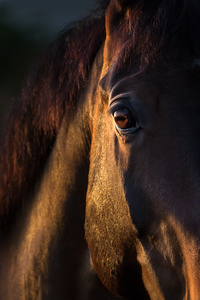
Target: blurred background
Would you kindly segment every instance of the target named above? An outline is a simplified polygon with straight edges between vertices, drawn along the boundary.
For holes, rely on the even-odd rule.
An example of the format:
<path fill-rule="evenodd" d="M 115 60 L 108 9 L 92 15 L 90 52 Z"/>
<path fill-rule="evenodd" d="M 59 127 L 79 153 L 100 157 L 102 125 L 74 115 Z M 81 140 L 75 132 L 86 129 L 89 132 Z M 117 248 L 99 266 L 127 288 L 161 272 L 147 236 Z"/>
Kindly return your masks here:
<path fill-rule="evenodd" d="M 19 95 L 24 81 L 31 67 L 50 42 L 55 39 L 58 33 L 71 22 L 79 19 L 87 15 L 90 10 L 95 6 L 96 0 L 49 0 L 0 0 L 0 132 L 1 132 L 9 112 L 10 108 Z"/>

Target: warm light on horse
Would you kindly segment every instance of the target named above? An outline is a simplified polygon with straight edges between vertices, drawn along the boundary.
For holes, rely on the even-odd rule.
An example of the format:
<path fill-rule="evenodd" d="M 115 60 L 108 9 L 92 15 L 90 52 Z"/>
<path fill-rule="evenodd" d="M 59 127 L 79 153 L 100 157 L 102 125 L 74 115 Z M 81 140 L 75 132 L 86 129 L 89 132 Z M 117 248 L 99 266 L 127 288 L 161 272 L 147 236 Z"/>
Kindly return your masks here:
<path fill-rule="evenodd" d="M 102 1 L 92 14 L 60 35 L 30 74 L 19 101 L 10 116 L 1 145 L 0 166 L 1 175 L 0 204 L 0 299 L 11 300 L 26 299 L 93 300 L 109 299 L 200 300 L 200 100 L 200 3 L 196 0 L 160 0 L 154 1 L 140 0 Z"/>

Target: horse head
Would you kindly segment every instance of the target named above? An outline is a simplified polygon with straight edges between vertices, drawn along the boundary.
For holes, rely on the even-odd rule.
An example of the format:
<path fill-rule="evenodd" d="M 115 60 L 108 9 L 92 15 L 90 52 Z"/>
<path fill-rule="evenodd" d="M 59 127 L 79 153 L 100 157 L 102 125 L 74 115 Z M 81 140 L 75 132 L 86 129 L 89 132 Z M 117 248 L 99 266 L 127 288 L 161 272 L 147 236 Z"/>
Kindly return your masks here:
<path fill-rule="evenodd" d="M 0 194 L 0 240 L 0 295 L 2 299 L 74 299 L 83 300 L 121 297 L 132 299 L 198 300 L 200 296 L 200 183 L 200 158 L 200 121 L 199 80 L 200 35 L 199 26 L 200 4 L 193 0 L 177 1 L 171 0 L 141 1 L 112 0 L 101 2 L 99 10 L 61 35 L 32 72 L 20 100 L 11 116 L 1 145 L 0 168 L 2 175 Z"/>
<path fill-rule="evenodd" d="M 199 161 L 200 144 L 199 140 L 200 124 L 199 114 L 200 110 L 199 94 L 200 90 L 199 83 L 200 77 L 199 68 L 195 63 L 195 53 L 189 47 L 196 49 L 191 38 L 187 37 L 189 48 L 182 48 L 186 41 L 181 39 L 184 24 L 182 18 L 170 43 L 168 45 L 170 32 L 174 27 L 173 21 L 168 16 L 172 15 L 181 18 L 179 8 L 166 5 L 165 15 L 162 14 L 165 1 L 160 1 L 160 5 L 147 4 L 147 1 L 130 1 L 128 7 L 126 1 L 111 1 L 106 13 L 106 39 L 103 51 L 102 72 L 93 102 L 93 119 L 89 179 L 86 204 L 86 236 L 95 270 L 103 282 L 112 292 L 130 299 L 137 298 L 146 299 L 148 293 L 151 299 L 198 299 L 200 294 L 199 287 L 200 280 L 199 269 L 200 208 Z"/>

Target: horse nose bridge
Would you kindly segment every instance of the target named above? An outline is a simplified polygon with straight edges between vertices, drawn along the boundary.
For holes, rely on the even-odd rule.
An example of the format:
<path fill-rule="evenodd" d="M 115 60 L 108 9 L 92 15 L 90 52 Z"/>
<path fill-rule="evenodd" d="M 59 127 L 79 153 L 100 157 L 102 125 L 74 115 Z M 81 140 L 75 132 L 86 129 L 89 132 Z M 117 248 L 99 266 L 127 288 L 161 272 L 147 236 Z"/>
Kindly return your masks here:
<path fill-rule="evenodd" d="M 167 211 L 173 211 L 177 218 L 182 219 L 184 223 L 193 223 L 192 227 L 199 226 L 200 229 L 200 150 L 200 144 L 195 137 L 183 136 L 174 135 L 171 140 L 166 140 L 164 136 L 160 138 L 160 142 L 163 146 L 159 148 L 157 142 L 153 147 L 149 147 L 148 150 L 150 154 L 146 160 L 145 171 L 146 174 L 151 174 L 151 177 L 142 175 L 143 185 L 145 191 L 151 199 L 157 199 L 152 201 L 157 203 Z"/>
<path fill-rule="evenodd" d="M 169 182 L 168 180 L 168 191 L 165 191 L 165 195 L 163 199 L 164 199 L 168 208 L 168 203 L 170 208 L 175 214 L 177 219 L 180 219 L 191 233 L 197 235 L 200 241 L 200 229 L 199 231 L 200 225 L 200 171 L 199 164 L 195 166 L 195 161 L 192 163 L 190 160 L 190 165 L 188 162 L 185 167 L 181 165 L 180 169 L 175 172 L 173 179 Z"/>
<path fill-rule="evenodd" d="M 179 150 L 177 154 L 177 162 L 178 160 L 177 168 L 178 172 L 177 177 L 178 175 L 180 179 L 183 178 L 185 179 L 185 186 L 189 186 L 188 187 L 193 193 L 200 194 L 200 146 L 199 142 L 191 141 L 189 139 L 185 141 L 180 145 Z"/>
<path fill-rule="evenodd" d="M 200 159 L 199 154 L 197 157 L 195 154 L 189 153 L 187 158 L 184 154 L 181 158 L 177 159 L 177 163 L 173 165 L 172 172 L 169 174 L 173 181 L 172 183 L 171 181 L 172 186 L 174 186 L 177 192 L 181 197 L 184 201 L 194 205 L 198 209 L 200 209 Z"/>
<path fill-rule="evenodd" d="M 161 137 L 160 142 L 163 146 L 158 156 L 157 154 L 158 160 L 160 156 L 161 165 L 165 164 L 165 167 L 173 172 L 177 176 L 176 180 L 178 181 L 182 178 L 186 178 L 186 182 L 190 183 L 190 185 L 195 184 L 200 182 L 200 127 L 198 132 L 192 132 L 192 130 L 188 130 L 187 132 L 183 130 L 178 130 L 172 133 L 170 137 L 169 136 L 165 137 Z M 156 144 L 156 148 L 159 149 L 157 142 Z M 169 164 L 169 166 L 166 166 L 166 163 Z"/>

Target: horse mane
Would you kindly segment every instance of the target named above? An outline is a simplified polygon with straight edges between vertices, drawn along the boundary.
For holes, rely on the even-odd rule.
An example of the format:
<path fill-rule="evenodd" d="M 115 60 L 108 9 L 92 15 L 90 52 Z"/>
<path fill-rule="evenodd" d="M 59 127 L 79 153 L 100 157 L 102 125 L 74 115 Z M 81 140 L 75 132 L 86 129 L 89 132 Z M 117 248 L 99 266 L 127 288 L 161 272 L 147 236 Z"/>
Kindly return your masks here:
<path fill-rule="evenodd" d="M 93 60 L 100 47 L 105 39 L 105 12 L 110 0 L 100 1 L 98 8 L 88 17 L 65 30 L 51 46 L 32 71 L 22 92 L 20 100 L 15 106 L 9 118 L 0 146 L 0 173 L 2 177 L 0 191 L 0 222 L 6 222 L 26 198 L 28 192 L 42 171 L 42 167 L 53 145 L 64 115 L 71 114 L 75 111 L 77 101 L 82 89 L 86 84 Z M 130 40 L 129 45 L 135 53 L 140 55 L 142 60 L 148 63 L 157 60 L 165 55 L 170 47 L 179 52 L 174 55 L 174 59 L 182 57 L 182 61 L 192 56 L 196 58 L 200 58 L 200 2 L 193 0 L 134 0 L 126 1 L 120 0 L 129 9 L 123 18 L 122 22 L 118 22 L 118 27 L 115 32 L 116 36 L 113 42 L 123 38 L 123 32 Z"/>
<path fill-rule="evenodd" d="M 188 63 L 189 58 L 200 58 L 200 2 L 195 0 L 157 0 L 153 1 L 143 0 L 133 0 L 127 1 L 119 0 L 122 6 L 128 7 L 128 13 L 122 18 L 120 27 L 116 32 L 115 40 L 119 40 L 124 36 L 130 40 L 128 44 L 131 49 L 128 50 L 135 52 L 133 54 L 139 54 L 142 60 L 149 65 L 149 64 L 159 60 L 159 58 L 173 64 L 177 61 L 185 62 Z M 127 51 L 127 56 L 131 53 Z M 168 53 L 170 53 L 170 57 L 168 57 Z"/>
<path fill-rule="evenodd" d="M 75 24 L 60 34 L 56 41 L 51 45 L 45 54 L 32 71 L 23 90 L 20 98 L 11 112 L 0 146 L 0 172 L 1 176 L 0 199 L 0 224 L 6 224 L 15 213 L 18 207 L 22 205 L 27 195 L 28 191 L 34 187 L 34 183 L 42 171 L 43 166 L 53 145 L 64 115 L 71 115 L 75 110 L 77 101 L 81 91 L 85 85 L 95 56 L 105 38 L 105 27 L 104 29 L 105 10 L 109 1 L 101 1 L 96 10 L 91 13 L 88 17 Z"/>

